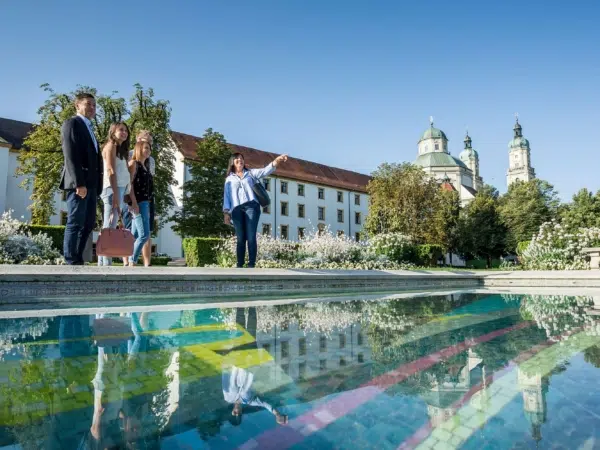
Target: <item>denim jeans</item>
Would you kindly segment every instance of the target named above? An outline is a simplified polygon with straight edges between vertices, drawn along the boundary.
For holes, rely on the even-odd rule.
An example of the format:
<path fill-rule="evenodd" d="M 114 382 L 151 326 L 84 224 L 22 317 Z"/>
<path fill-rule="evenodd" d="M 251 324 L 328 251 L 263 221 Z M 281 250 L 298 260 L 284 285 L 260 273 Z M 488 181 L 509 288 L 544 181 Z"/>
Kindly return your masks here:
<path fill-rule="evenodd" d="M 97 193 L 95 188 L 88 188 L 86 198 L 82 198 L 76 195 L 76 189 L 67 190 L 67 222 L 64 235 L 64 245 L 63 250 L 66 263 L 70 265 L 84 265 L 83 255 L 88 239 L 94 228 L 96 217 Z"/>
<path fill-rule="evenodd" d="M 238 206 L 234 208 L 231 214 L 231 218 L 235 229 L 237 241 L 236 247 L 237 263 L 237 267 L 243 267 L 245 262 L 246 242 L 248 247 L 249 261 L 248 267 L 255 267 L 257 252 L 257 239 L 256 234 L 261 211 L 259 203 L 255 201 L 250 201 Z"/>
<path fill-rule="evenodd" d="M 118 211 L 113 212 L 112 207 L 113 195 L 112 189 L 106 188 L 102 192 L 101 197 L 103 204 L 103 228 L 110 228 L 115 229 L 118 221 L 119 215 Z M 124 202 L 124 198 L 126 187 L 118 187 L 119 209 L 121 211 L 128 206 Z M 103 256 L 98 256 L 98 266 L 108 266 L 112 265 L 112 258 Z M 112 221 L 110 221 L 110 214 L 113 213 Z"/>
<path fill-rule="evenodd" d="M 135 238 L 134 249 L 132 257 L 129 258 L 130 262 L 137 263 L 138 260 L 144 245 L 150 237 L 150 201 L 143 201 L 138 203 L 139 209 L 139 214 L 136 215 L 132 213 L 131 231 Z"/>

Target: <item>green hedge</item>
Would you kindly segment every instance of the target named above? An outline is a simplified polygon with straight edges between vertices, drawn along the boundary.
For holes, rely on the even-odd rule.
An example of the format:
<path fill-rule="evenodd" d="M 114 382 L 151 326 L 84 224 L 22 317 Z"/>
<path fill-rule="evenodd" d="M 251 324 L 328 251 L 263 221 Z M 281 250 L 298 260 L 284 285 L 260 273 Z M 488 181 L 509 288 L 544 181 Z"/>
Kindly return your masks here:
<path fill-rule="evenodd" d="M 476 259 L 472 260 L 468 260 L 466 263 L 466 267 L 472 269 L 486 269 L 487 267 L 486 268 L 487 263 L 485 259 Z M 491 268 L 499 268 L 502 262 L 500 259 L 492 259 L 491 264 Z"/>
<path fill-rule="evenodd" d="M 198 267 L 215 264 L 217 263 L 217 254 L 216 247 L 224 241 L 222 238 L 208 238 L 199 237 L 195 238 L 185 238 L 183 241 L 183 248 L 187 267 Z"/>
<path fill-rule="evenodd" d="M 415 248 L 415 264 L 428 267 L 437 266 L 438 260 L 444 255 L 444 251 L 442 245 L 432 244 L 425 244 L 423 245 L 417 245 Z"/>
<path fill-rule="evenodd" d="M 25 230 L 35 235 L 43 233 L 47 234 L 52 240 L 54 247 L 62 253 L 63 249 L 64 238 L 65 226 L 59 225 L 35 225 L 29 224 L 25 226 Z"/>
<path fill-rule="evenodd" d="M 151 265 L 156 266 L 166 266 L 172 259 L 171 257 L 165 256 L 151 256 Z"/>

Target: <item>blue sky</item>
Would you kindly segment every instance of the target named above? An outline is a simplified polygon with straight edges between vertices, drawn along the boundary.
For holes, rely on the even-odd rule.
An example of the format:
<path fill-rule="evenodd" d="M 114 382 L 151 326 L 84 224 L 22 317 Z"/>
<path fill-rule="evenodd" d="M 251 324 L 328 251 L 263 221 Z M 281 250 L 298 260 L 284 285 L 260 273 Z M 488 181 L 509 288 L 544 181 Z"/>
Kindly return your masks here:
<path fill-rule="evenodd" d="M 5 0 L 0 2 L 0 29 L 4 45 L 0 60 L 0 116 L 33 122 L 45 95 L 37 86 L 48 81 L 59 92 L 83 84 L 129 96 L 135 82 L 154 88 L 158 97 L 171 101 L 173 130 L 199 135 L 212 126 L 232 142 L 370 174 L 381 162 L 414 161 L 419 137 L 427 127 L 430 114 L 450 139 L 450 150 L 456 157 L 461 150 L 466 126 L 480 155 L 481 173 L 485 180 L 504 192 L 508 157 L 507 143 L 511 139 L 515 112 L 519 113 L 525 136 L 531 141 L 533 164 L 539 177 L 552 182 L 565 200 L 582 187 L 600 189 L 600 166 L 596 157 L 600 119 L 600 1 L 559 1 L 388 1 L 318 0 L 140 1 Z"/>

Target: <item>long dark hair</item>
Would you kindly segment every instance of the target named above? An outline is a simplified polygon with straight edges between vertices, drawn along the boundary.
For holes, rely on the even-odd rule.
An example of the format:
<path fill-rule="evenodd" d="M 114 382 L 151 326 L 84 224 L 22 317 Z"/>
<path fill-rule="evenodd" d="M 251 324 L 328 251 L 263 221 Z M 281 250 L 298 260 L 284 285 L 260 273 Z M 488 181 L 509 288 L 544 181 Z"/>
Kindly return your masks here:
<path fill-rule="evenodd" d="M 235 173 L 235 171 L 234 160 L 238 158 L 243 158 L 245 164 L 245 162 L 245 158 L 244 158 L 243 154 L 239 153 L 235 153 L 230 157 L 228 166 L 227 175 L 225 176 L 229 176 L 231 173 Z M 244 164 L 244 170 L 248 170 L 247 169 L 246 165 Z"/>
<path fill-rule="evenodd" d="M 131 134 L 129 128 L 126 123 L 122 122 L 112 123 L 109 129 L 108 137 L 107 142 L 110 142 L 117 146 L 116 155 L 118 159 L 124 160 L 128 159 L 130 144 L 130 136 Z M 125 141 L 119 144 L 115 137 L 115 133 L 118 127 L 124 126 L 127 131 L 127 137 Z"/>

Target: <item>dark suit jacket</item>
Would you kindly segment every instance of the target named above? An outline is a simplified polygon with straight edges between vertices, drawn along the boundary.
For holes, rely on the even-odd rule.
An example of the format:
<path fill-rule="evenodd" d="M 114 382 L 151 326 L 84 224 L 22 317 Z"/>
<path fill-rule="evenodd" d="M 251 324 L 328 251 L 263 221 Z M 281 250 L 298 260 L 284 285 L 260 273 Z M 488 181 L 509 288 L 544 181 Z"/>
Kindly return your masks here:
<path fill-rule="evenodd" d="M 90 189 L 97 189 L 99 195 L 102 186 L 103 176 L 103 168 L 102 157 L 100 148 L 96 148 L 94 142 L 84 121 L 80 117 L 76 116 L 65 121 L 61 129 L 62 148 L 64 159 L 64 166 L 60 185 L 60 189 L 66 190 L 73 189 L 84 186 Z"/>

